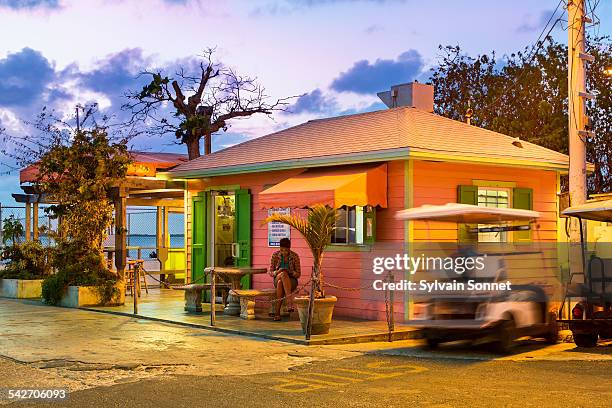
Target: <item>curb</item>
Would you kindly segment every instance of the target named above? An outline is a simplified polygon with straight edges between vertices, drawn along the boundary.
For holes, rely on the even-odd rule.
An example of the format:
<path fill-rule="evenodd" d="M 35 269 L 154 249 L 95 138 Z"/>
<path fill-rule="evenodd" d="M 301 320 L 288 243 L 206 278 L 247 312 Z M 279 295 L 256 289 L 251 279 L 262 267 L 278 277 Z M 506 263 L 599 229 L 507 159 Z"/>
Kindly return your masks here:
<path fill-rule="evenodd" d="M 117 311 L 103 310 L 86 307 L 78 307 L 79 310 L 102 313 L 159 322 L 181 326 L 209 330 L 229 334 L 239 335 L 302 345 L 328 345 L 353 344 L 371 342 L 389 342 L 389 332 L 382 332 L 350 336 L 332 337 L 332 338 L 304 340 L 255 332 L 225 328 L 203 324 L 183 322 L 172 320 Z M 392 332 L 390 341 L 417 339 L 422 337 L 419 330 L 409 329 L 405 329 Z"/>

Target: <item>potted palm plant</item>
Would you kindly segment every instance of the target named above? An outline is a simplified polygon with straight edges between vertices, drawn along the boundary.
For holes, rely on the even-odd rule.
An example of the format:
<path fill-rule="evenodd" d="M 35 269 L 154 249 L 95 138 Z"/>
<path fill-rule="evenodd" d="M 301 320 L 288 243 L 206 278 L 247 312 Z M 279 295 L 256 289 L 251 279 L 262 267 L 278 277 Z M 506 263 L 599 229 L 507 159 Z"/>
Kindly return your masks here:
<path fill-rule="evenodd" d="M 331 324 L 334 306 L 337 300 L 335 296 L 326 296 L 324 292 L 323 277 L 321 266 L 325 249 L 330 242 L 331 236 L 335 228 L 337 216 L 336 210 L 324 205 L 316 205 L 309 209 L 307 219 L 296 215 L 275 214 L 267 218 L 264 222 L 278 222 L 291 226 L 303 236 L 313 255 L 313 268 L 311 277 L 312 281 L 310 297 L 306 296 L 299 296 L 295 298 L 302 327 L 305 334 L 327 334 Z M 307 333 L 309 317 L 311 320 L 311 332 Z"/>

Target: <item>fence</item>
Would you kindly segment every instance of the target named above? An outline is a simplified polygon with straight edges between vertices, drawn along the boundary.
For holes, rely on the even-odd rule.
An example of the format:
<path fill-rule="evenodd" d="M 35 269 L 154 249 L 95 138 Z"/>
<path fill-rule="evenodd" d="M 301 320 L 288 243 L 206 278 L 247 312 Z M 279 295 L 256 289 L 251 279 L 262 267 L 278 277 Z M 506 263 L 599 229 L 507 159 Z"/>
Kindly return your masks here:
<path fill-rule="evenodd" d="M 22 226 L 23 232 L 20 236 L 16 237 L 18 241 L 22 241 L 26 239 L 27 221 L 27 210 L 25 205 L 4 205 L 0 202 L 0 227 L 4 227 L 6 220 L 13 219 L 19 222 Z M 32 218 L 30 225 L 30 236 L 33 236 L 34 230 L 33 232 L 34 225 L 38 225 L 39 235 L 39 240 L 45 245 L 53 245 L 52 241 L 47 232 L 56 230 L 57 226 L 57 221 L 51 218 L 44 210 L 49 206 L 40 206 L 36 223 Z M 11 238 L 3 236 L 3 228 L 0 228 L 0 246 L 5 245 L 10 245 L 13 243 Z"/>
<path fill-rule="evenodd" d="M 128 252 L 128 257 L 152 257 L 157 247 L 157 216 L 155 210 L 128 210 L 127 217 L 127 224 L 128 234 L 127 238 Z M 173 213 L 168 213 L 167 232 L 164 236 L 166 247 L 175 248 L 184 248 L 184 217 L 182 213 Z M 3 227 L 7 219 L 12 218 L 16 220 L 22 225 L 24 233 L 17 237 L 18 242 L 25 240 L 27 226 L 26 205 L 5 205 L 0 202 L 0 226 Z M 30 226 L 31 232 L 30 236 L 33 236 L 33 226 L 38 224 L 39 232 L 39 239 L 45 246 L 54 244 L 46 231 L 57 231 L 57 220 L 51 218 L 44 210 L 49 206 L 40 206 L 38 213 L 38 222 L 31 221 Z M 114 246 L 113 228 L 108 230 L 108 237 L 104 246 Z M 12 245 L 11 238 L 4 239 L 2 228 L 0 228 L 0 245 Z"/>

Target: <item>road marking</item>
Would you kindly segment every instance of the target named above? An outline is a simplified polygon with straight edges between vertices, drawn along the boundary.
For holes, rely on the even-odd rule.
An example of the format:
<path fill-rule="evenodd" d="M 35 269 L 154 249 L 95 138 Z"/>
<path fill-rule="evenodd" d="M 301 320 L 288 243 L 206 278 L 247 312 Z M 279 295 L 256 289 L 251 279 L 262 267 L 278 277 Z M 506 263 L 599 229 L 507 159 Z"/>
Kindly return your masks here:
<path fill-rule="evenodd" d="M 404 372 L 382 373 L 375 373 L 368 371 L 359 370 L 351 369 L 338 368 L 333 371 L 340 371 L 344 372 L 353 373 L 366 376 L 365 379 L 368 380 L 383 379 L 392 378 L 400 376 L 404 374 Z"/>
<path fill-rule="evenodd" d="M 365 380 L 364 379 L 349 377 L 330 374 L 320 373 L 307 373 L 308 376 L 318 376 L 322 377 L 335 379 L 344 380 L 350 383 L 351 382 L 362 382 Z"/>
<path fill-rule="evenodd" d="M 396 370 L 399 369 L 403 370 L 410 369 L 409 373 L 417 373 L 429 370 L 426 367 L 406 364 L 404 365 L 394 365 L 390 366 L 385 364 L 388 364 L 384 361 L 378 362 L 369 363 L 365 366 L 372 369 L 378 369 L 385 370 L 392 369 Z"/>
<path fill-rule="evenodd" d="M 274 378 L 278 383 L 269 388 L 273 390 L 288 393 L 303 393 L 328 388 L 344 386 L 354 383 L 399 377 L 406 374 L 413 374 L 422 372 L 427 370 L 426 367 L 411 365 L 390 365 L 386 362 L 372 362 L 365 365 L 368 370 L 336 368 L 330 371 L 353 374 L 350 376 L 325 373 L 309 372 L 304 373 L 299 377 L 278 377 Z"/>
<path fill-rule="evenodd" d="M 300 393 L 319 390 L 327 387 L 324 385 L 309 383 L 293 379 L 277 378 L 275 379 L 278 380 L 282 383 L 269 388 L 276 391 L 288 393 Z"/>

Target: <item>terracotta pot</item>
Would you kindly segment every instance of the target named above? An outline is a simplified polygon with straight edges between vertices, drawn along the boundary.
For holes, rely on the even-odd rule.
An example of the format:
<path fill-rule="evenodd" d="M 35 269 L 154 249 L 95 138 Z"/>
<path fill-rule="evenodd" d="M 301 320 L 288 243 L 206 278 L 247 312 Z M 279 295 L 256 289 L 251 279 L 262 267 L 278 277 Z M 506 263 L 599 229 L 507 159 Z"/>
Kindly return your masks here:
<path fill-rule="evenodd" d="M 314 299 L 314 310 L 312 324 L 311 334 L 315 335 L 320 334 L 328 334 L 332 320 L 333 311 L 337 298 L 333 296 L 327 296 L 324 298 Z M 295 299 L 302 328 L 305 334 L 308 316 L 309 297 L 296 297 Z"/>

